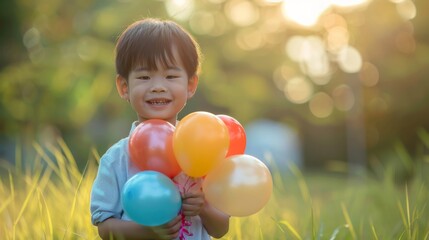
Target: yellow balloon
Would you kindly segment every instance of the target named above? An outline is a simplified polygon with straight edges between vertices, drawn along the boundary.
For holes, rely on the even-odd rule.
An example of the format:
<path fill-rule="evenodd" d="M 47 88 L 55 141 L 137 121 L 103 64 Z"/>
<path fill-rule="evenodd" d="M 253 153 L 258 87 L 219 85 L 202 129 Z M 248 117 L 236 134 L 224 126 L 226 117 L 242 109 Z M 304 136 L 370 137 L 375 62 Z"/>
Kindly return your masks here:
<path fill-rule="evenodd" d="M 229 147 L 229 135 L 227 127 L 220 118 L 213 114 L 206 112 L 198 111 L 200 112 L 194 112 L 184 117 L 177 125 L 173 137 L 173 150 L 180 167 L 186 174 L 192 177 L 199 177 L 204 176 L 218 163 L 225 158 L 227 152 Z"/>
<path fill-rule="evenodd" d="M 234 155 L 227 158 L 218 165 L 211 171 L 206 176 L 203 183 L 203 189 L 206 199 L 210 204 L 223 212 L 233 216 L 241 217 L 250 215 L 256 213 L 264 207 L 269 200 L 272 193 L 273 186 L 271 173 L 264 163 L 252 156 L 244 154 L 242 155 Z"/>

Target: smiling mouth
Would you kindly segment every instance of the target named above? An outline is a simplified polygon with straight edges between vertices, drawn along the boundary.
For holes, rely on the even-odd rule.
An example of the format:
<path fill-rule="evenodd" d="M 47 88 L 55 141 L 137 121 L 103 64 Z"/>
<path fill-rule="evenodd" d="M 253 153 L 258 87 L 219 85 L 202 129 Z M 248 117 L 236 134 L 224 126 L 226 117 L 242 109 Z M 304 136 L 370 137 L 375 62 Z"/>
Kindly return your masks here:
<path fill-rule="evenodd" d="M 154 105 L 165 105 L 171 102 L 171 100 L 165 99 L 154 99 L 152 100 L 145 101 L 149 104 Z"/>

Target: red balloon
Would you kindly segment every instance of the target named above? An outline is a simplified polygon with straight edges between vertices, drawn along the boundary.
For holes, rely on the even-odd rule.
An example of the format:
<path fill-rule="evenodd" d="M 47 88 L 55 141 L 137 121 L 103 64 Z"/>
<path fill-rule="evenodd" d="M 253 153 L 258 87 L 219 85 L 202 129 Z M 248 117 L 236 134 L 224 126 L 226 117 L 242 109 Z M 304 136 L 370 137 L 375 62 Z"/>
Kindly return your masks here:
<path fill-rule="evenodd" d="M 239 154 L 244 154 L 246 146 L 246 136 L 245 131 L 242 125 L 234 118 L 230 116 L 226 115 L 216 115 L 224 122 L 228 129 L 230 140 L 229 148 L 226 157 Z"/>
<path fill-rule="evenodd" d="M 153 170 L 162 173 L 170 178 L 174 177 L 182 171 L 178 164 L 173 151 L 172 139 L 175 128 L 172 124 L 166 121 L 158 119 L 151 119 L 143 122 L 138 125 L 130 136 L 128 146 L 131 160 L 137 165 L 140 170 Z"/>

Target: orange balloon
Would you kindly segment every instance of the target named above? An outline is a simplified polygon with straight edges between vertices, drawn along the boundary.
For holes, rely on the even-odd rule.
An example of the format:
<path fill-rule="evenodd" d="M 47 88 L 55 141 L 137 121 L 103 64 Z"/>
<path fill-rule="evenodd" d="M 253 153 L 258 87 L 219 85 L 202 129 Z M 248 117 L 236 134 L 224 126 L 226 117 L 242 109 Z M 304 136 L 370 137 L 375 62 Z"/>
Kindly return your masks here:
<path fill-rule="evenodd" d="M 176 129 L 173 135 L 173 149 L 177 160 L 183 172 L 192 177 L 201 177 L 205 175 L 219 162 L 224 159 L 229 147 L 229 138 L 227 126 L 215 115 L 207 112 L 194 112 L 186 116 L 177 124 Z"/>
<path fill-rule="evenodd" d="M 273 184 L 271 174 L 265 164 L 258 159 L 252 156 L 243 154 L 244 155 L 234 155 L 225 159 L 211 171 L 206 176 L 203 183 L 203 189 L 206 199 L 210 204 L 223 212 L 233 216 L 241 217 L 250 215 L 255 213 L 264 207 L 269 200 L 272 193 Z"/>

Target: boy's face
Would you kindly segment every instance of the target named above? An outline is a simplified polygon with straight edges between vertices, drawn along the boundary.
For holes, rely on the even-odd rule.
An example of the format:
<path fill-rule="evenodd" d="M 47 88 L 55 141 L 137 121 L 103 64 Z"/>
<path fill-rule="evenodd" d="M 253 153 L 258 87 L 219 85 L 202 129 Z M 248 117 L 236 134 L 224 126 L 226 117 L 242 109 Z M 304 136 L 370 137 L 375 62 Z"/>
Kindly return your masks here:
<path fill-rule="evenodd" d="M 194 95 L 198 81 L 198 76 L 189 77 L 187 74 L 176 49 L 173 49 L 174 62 L 165 67 L 161 64 L 157 64 L 157 70 L 149 69 L 145 66 L 138 66 L 129 73 L 128 81 L 119 75 L 116 81 L 118 91 L 122 98 L 128 100 L 138 116 L 140 122 L 150 119 L 163 119 L 175 125 L 178 114 L 186 104 L 187 100 Z"/>

